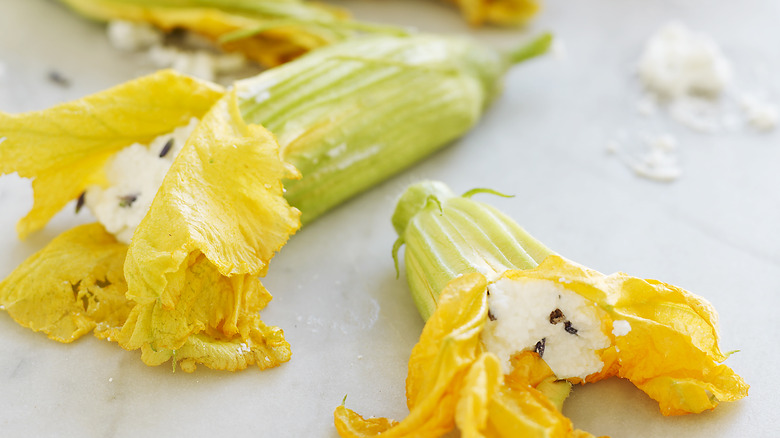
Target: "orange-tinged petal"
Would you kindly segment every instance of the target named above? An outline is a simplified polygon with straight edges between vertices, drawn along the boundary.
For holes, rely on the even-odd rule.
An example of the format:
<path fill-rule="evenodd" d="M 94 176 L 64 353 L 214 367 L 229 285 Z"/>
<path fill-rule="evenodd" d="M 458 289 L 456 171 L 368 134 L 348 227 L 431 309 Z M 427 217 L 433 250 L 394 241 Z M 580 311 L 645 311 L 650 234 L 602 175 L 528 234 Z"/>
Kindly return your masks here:
<path fill-rule="evenodd" d="M 555 406 L 558 411 L 561 411 L 564 402 L 571 392 L 571 383 L 565 380 L 558 380 L 551 369 L 544 360 L 541 359 L 537 353 L 529 351 L 524 351 L 511 356 L 511 372 L 505 376 L 504 384 L 510 389 L 522 388 L 529 385 L 543 393 Z"/>
<path fill-rule="evenodd" d="M 118 242 L 97 223 L 77 227 L 63 233 L 15 269 L 0 285 L 0 305 L 21 325 L 47 334 L 49 338 L 62 342 L 71 342 L 94 329 L 99 336 L 124 323 L 131 308 L 131 303 L 125 299 L 126 286 L 122 270 L 127 246 Z"/>
<path fill-rule="evenodd" d="M 467 438 L 478 438 L 483 437 L 488 424 L 489 406 L 501 386 L 502 374 L 499 362 L 495 356 L 488 353 L 480 356 L 471 366 L 465 378 L 456 410 L 455 418 L 462 437 Z"/>
<path fill-rule="evenodd" d="M 418 437 L 434 437 L 442 435 L 454 427 L 454 417 L 462 383 L 469 368 L 477 357 L 481 348 L 479 337 L 487 316 L 486 280 L 481 274 L 468 274 L 453 280 L 441 294 L 438 308 L 427 322 L 419 341 L 412 351 L 407 379 L 407 401 L 410 411 L 409 416 L 398 424 L 384 420 L 366 419 L 343 407 L 337 409 L 335 417 L 337 430 L 345 436 Z M 350 431 L 372 431 L 373 435 L 350 435 Z M 382 428 L 391 425 L 387 430 Z"/>
<path fill-rule="evenodd" d="M 156 137 L 188 123 L 192 117 L 201 118 L 224 92 L 217 86 L 178 74 L 172 71 L 161 71 L 72 102 L 61 104 L 46 110 L 14 115 L 0 113 L 0 135 L 6 139 L 0 143 L 0 175 L 17 172 L 20 176 L 33 179 L 34 207 L 16 226 L 21 238 L 45 226 L 50 219 L 70 201 L 77 198 L 90 184 L 103 184 L 105 163 L 117 151 L 136 142 L 144 144 Z"/>
<path fill-rule="evenodd" d="M 550 377 L 555 377 L 553 372 L 547 364 L 541 359 L 537 353 L 529 351 L 525 351 L 516 354 L 511 357 L 511 363 L 512 369 L 506 380 L 509 387 L 519 387 L 526 385 L 536 386 Z"/>
<path fill-rule="evenodd" d="M 474 362 L 465 380 L 456 416 L 456 421 L 463 437 L 469 438 L 496 437 L 558 437 L 591 436 L 583 431 L 574 431 L 570 420 L 561 414 L 554 404 L 529 381 L 523 382 L 524 372 L 531 371 L 531 376 L 538 375 L 540 370 L 549 369 L 535 353 L 526 352 L 516 363 L 522 367 L 513 371 L 514 381 L 511 386 L 506 384 L 502 374 L 498 358 L 490 353 L 483 354 Z"/>
<path fill-rule="evenodd" d="M 342 405 L 336 408 L 334 415 L 334 420 L 337 431 L 341 437 L 348 438 L 365 438 L 378 436 L 398 425 L 398 422 L 384 418 L 365 418 Z"/>

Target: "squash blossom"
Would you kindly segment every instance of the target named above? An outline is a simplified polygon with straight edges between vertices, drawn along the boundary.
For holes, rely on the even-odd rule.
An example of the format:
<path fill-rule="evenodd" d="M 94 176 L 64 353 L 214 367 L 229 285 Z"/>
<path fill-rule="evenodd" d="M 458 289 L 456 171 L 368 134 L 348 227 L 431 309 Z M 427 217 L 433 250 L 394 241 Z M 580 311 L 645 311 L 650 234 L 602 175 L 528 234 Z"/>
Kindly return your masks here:
<path fill-rule="evenodd" d="M 256 277 L 263 275 L 272 256 L 299 227 L 299 213 L 283 199 L 281 177 L 295 177 L 296 170 L 280 160 L 278 144 L 266 129 L 242 121 L 234 93 L 166 70 L 75 101 L 46 110 L 18 115 L 0 114 L 0 130 L 6 138 L 0 145 L 0 171 L 33 179 L 34 207 L 17 225 L 20 237 L 43 227 L 66 203 L 116 182 L 116 171 L 106 171 L 123 165 L 119 156 L 141 161 L 140 155 L 122 155 L 127 148 L 148 152 L 144 144 L 196 119 L 200 120 L 170 164 L 127 245 L 119 241 L 100 224 L 83 225 L 65 232 L 23 263 L 0 284 L 0 305 L 20 324 L 62 342 L 70 342 L 94 329 L 95 336 L 117 342 L 127 350 L 141 349 L 143 362 L 154 366 L 172 359 L 191 372 L 198 362 L 215 369 L 239 370 L 255 364 L 264 369 L 289 360 L 290 349 L 279 328 L 264 325 L 257 314 L 272 298 Z M 119 218 L 140 199 L 141 193 L 130 193 L 107 200 Z M 154 151 L 158 161 L 167 153 Z"/>
<path fill-rule="evenodd" d="M 226 51 L 239 52 L 265 66 L 272 67 L 289 61 L 309 51 L 354 37 L 361 31 L 398 34 L 405 32 L 398 28 L 377 25 L 351 20 L 348 13 L 340 8 L 302 0 L 142 0 L 61 0 L 67 5 L 84 16 L 101 21 L 121 20 L 148 23 L 168 33 L 176 29 L 184 29 L 209 39 Z"/>
<path fill-rule="evenodd" d="M 497 209 L 470 199 L 479 189 L 458 197 L 439 182 L 424 182 L 411 186 L 400 199 L 392 222 L 400 234 L 399 242 L 406 245 L 405 258 L 407 277 L 421 313 L 428 321 L 410 357 L 406 393 L 410 415 L 401 422 L 363 417 L 341 405 L 335 412 L 336 428 L 343 437 L 390 437 L 413 436 L 418 429 L 436 437 L 456 427 L 467 437 L 530 436 L 565 437 L 592 436 L 575 428 L 559 411 L 571 383 L 594 382 L 612 376 L 626 378 L 657 402 L 663 415 L 696 413 L 715 408 L 720 401 L 735 401 L 747 395 L 748 385 L 730 368 L 720 363 L 728 357 L 718 347 L 717 316 L 711 305 L 702 298 L 677 287 L 654 280 L 641 279 L 621 273 L 605 275 L 555 255 Z"/>
<path fill-rule="evenodd" d="M 21 238 L 41 228 L 70 201 L 89 208 L 101 224 L 70 230 L 23 264 L 0 285 L 0 304 L 21 324 L 67 343 L 92 330 L 128 349 L 141 349 L 145 363 L 156 364 L 175 357 L 184 367 L 196 361 L 216 368 L 239 369 L 253 363 L 269 367 L 289 359 L 289 349 L 279 329 L 264 326 L 255 315 L 271 298 L 254 277 L 263 274 L 271 257 L 298 227 L 300 209 L 304 223 L 428 155 L 471 128 L 500 89 L 501 76 L 512 64 L 545 52 L 551 38 L 544 36 L 516 51 L 505 55 L 476 45 L 468 40 L 425 35 L 401 37 L 367 37 L 322 48 L 290 63 L 237 83 L 230 94 L 214 85 L 169 72 L 161 72 L 49 110 L 17 115 L 0 114 L 0 174 L 13 173 L 33 179 L 34 207 L 16 226 Z"/>

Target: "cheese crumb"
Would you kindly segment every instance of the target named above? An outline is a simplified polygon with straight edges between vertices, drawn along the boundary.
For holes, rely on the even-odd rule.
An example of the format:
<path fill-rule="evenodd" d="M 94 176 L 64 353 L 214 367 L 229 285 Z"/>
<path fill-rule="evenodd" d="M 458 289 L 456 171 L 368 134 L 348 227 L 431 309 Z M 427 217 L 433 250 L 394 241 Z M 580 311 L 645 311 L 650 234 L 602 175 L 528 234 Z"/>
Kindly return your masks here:
<path fill-rule="evenodd" d="M 613 325 L 612 334 L 617 337 L 624 336 L 628 334 L 632 330 L 629 322 L 625 320 L 614 320 Z"/>
<path fill-rule="evenodd" d="M 641 141 L 637 140 L 632 143 L 639 143 L 639 146 L 635 146 L 629 150 L 623 148 L 621 143 L 616 140 L 611 140 L 607 145 L 607 151 L 618 156 L 637 176 L 660 182 L 670 182 L 674 181 L 682 176 L 682 169 L 680 165 L 677 151 L 678 147 L 677 139 L 668 133 L 650 136 L 645 136 Z"/>
<path fill-rule="evenodd" d="M 661 182 L 668 182 L 676 180 L 682 175 L 682 171 L 679 165 L 676 151 L 677 147 L 677 139 L 669 134 L 665 134 L 645 140 L 647 148 L 645 152 L 636 160 L 631 165 L 631 167 L 637 175 L 653 180 Z"/>
<path fill-rule="evenodd" d="M 109 183 L 107 187 L 93 186 L 88 187 L 85 194 L 85 205 L 102 225 L 121 242 L 129 244 L 135 230 L 147 212 L 173 161 L 198 123 L 198 119 L 193 118 L 188 125 L 177 128 L 172 132 L 155 138 L 149 145 L 133 144 L 115 154 L 106 165 L 106 173 Z"/>
<path fill-rule="evenodd" d="M 562 379 L 576 377 L 583 379 L 589 375 L 600 371 L 604 365 L 596 351 L 610 346 L 610 340 L 601 330 L 601 322 L 597 306 L 554 281 L 502 278 L 489 286 L 489 308 L 494 320 L 488 321 L 482 334 L 482 340 L 488 351 L 498 355 L 505 373 L 511 372 L 510 357 L 519 351 L 537 351 L 550 367 L 557 377 Z"/>

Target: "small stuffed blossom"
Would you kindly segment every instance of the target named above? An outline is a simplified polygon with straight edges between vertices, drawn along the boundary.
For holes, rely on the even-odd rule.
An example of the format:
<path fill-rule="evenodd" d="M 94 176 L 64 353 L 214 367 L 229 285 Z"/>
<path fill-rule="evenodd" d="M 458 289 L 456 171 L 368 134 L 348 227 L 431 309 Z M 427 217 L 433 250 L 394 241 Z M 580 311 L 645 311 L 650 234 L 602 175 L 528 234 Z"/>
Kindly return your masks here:
<path fill-rule="evenodd" d="M 669 284 L 619 274 L 605 275 L 557 256 L 496 209 L 468 198 L 478 190 L 458 198 L 442 183 L 426 182 L 411 186 L 400 199 L 393 221 L 400 235 L 396 248 L 405 243 L 406 273 L 419 310 L 428 321 L 410 358 L 407 386 L 408 417 L 401 422 L 372 418 L 366 419 L 341 405 L 335 412 L 336 427 L 342 437 L 407 437 L 424 430 L 427 436 L 439 436 L 456 427 L 467 437 L 529 436 L 578 437 L 591 435 L 577 429 L 559 412 L 571 384 L 594 382 L 612 376 L 624 377 L 659 403 L 662 415 L 678 415 L 714 409 L 721 401 L 734 401 L 747 396 L 748 386 L 734 371 L 722 363 L 727 357 L 718 346 L 717 316 L 711 305 L 702 298 Z"/>

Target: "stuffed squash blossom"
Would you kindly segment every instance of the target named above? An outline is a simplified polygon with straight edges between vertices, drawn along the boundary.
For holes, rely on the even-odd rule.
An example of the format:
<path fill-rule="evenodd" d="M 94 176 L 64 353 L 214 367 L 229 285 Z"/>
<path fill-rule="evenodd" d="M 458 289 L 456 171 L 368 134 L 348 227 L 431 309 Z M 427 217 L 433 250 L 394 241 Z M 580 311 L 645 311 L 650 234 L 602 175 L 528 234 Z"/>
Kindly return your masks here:
<path fill-rule="evenodd" d="M 359 22 L 350 19 L 347 11 L 320 3 L 297 0 L 242 0 L 238 1 L 214 0 L 61 0 L 67 5 L 84 16 L 101 21 L 123 20 L 138 23 L 147 23 L 165 32 L 183 29 L 205 37 L 229 52 L 238 52 L 266 66 L 271 67 L 287 62 L 311 50 L 356 36 L 359 31 L 402 34 L 402 29 Z"/>
<path fill-rule="evenodd" d="M 427 436 L 438 436 L 455 427 L 468 437 L 529 436 L 562 437 L 591 436 L 577 429 L 559 412 L 570 383 L 594 382 L 612 376 L 624 377 L 659 403 L 663 415 L 696 413 L 715 408 L 720 401 L 735 401 L 747 395 L 748 385 L 730 368 L 719 363 L 728 358 L 718 347 L 717 314 L 707 301 L 682 289 L 654 280 L 646 280 L 622 274 L 604 275 L 555 255 L 495 208 L 468 199 L 474 192 L 458 198 L 442 183 L 426 182 L 411 186 L 400 199 L 393 221 L 406 248 L 407 276 L 420 311 L 429 320 L 410 358 L 406 392 L 410 416 L 399 423 L 383 419 L 366 419 L 341 405 L 335 412 L 336 428 L 344 437 L 390 436 L 414 436 L 416 430 L 431 431 Z"/>
<path fill-rule="evenodd" d="M 17 268 L 0 286 L 0 304 L 17 322 L 61 342 L 70 342 L 90 331 L 129 350 L 141 349 L 143 362 L 153 366 L 172 359 L 189 372 L 199 363 L 215 369 L 237 370 L 255 364 L 264 369 L 289 360 L 290 349 L 279 328 L 264 325 L 257 314 L 272 298 L 257 278 L 265 273 L 269 260 L 299 226 L 299 212 L 287 204 L 282 195 L 281 179 L 295 177 L 297 171 L 280 160 L 278 144 L 270 133 L 260 126 L 245 124 L 239 113 L 235 93 L 168 71 L 163 71 L 49 110 L 18 115 L 0 114 L 0 123 L 5 139 L 0 145 L 0 171 L 33 179 L 34 209 L 17 224 L 21 237 L 42 227 L 70 200 L 92 198 L 96 207 L 108 205 L 112 220 L 133 223 L 133 208 L 145 204 L 129 241 L 121 242 L 101 224 L 83 225 L 65 232 Z M 160 170 L 143 159 L 160 138 L 171 137 L 152 158 L 169 163 Z M 133 175 L 141 191 L 130 190 L 102 198 L 104 189 L 121 187 Z M 124 165 L 123 160 L 135 161 L 140 173 L 119 175 L 112 169 Z M 172 151 L 176 128 L 191 131 L 175 155 Z M 159 176 L 158 187 L 148 182 Z"/>

